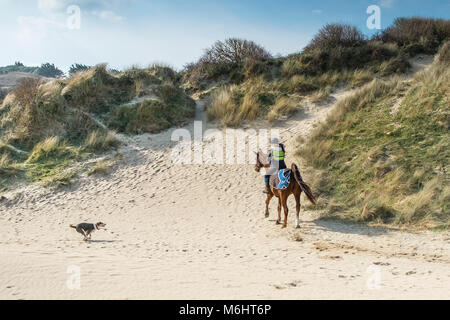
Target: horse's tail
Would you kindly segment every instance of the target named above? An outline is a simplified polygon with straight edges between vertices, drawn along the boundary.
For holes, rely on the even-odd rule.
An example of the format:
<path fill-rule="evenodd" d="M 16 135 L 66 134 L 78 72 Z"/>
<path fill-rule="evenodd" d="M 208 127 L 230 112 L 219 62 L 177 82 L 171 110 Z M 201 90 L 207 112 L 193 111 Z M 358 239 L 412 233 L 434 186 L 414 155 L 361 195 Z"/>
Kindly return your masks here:
<path fill-rule="evenodd" d="M 310 202 L 316 205 L 316 200 L 309 186 L 304 182 L 299 170 L 296 164 L 294 162 L 291 167 L 291 169 L 294 175 L 295 179 L 299 185 L 301 189 L 306 195 Z"/>

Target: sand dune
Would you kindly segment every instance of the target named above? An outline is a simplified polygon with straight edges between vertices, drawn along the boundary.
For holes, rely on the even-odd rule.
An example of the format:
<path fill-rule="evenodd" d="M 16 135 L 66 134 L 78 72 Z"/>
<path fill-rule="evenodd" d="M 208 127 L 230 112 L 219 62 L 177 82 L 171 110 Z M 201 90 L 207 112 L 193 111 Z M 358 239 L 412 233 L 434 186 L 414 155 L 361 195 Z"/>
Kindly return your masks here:
<path fill-rule="evenodd" d="M 11 89 L 19 83 L 22 79 L 27 78 L 38 78 L 47 81 L 51 79 L 47 78 L 37 75 L 31 73 L 19 72 L 9 72 L 11 73 L 4 74 L 0 74 L 0 89 L 4 89 L 9 90 Z"/>
<path fill-rule="evenodd" d="M 316 219 L 317 212 L 301 210 L 302 229 L 294 229 L 295 214 L 290 215 L 288 228 L 283 230 L 275 224 L 276 201 L 272 202 L 270 219 L 264 219 L 264 201 L 262 177 L 254 171 L 252 165 L 196 165 L 180 166 L 172 164 L 170 154 L 176 143 L 169 141 L 173 130 L 158 134 L 122 138 L 128 143 L 119 150 L 123 156 L 115 171 L 107 177 L 84 177 L 70 190 L 52 192 L 33 186 L 7 194 L 0 207 L 0 298 L 5 299 L 320 299 L 375 298 L 391 299 L 422 298 L 447 299 L 450 285 L 450 234 L 428 232 L 410 233 Z M 287 121 L 281 121 L 277 127 L 290 152 L 287 161 L 288 165 L 295 160 L 292 155 L 298 135 L 308 136 L 316 123 L 324 119 L 337 101 L 350 92 L 334 94 L 334 101 L 322 106 L 308 105 L 306 111 Z M 84 242 L 68 225 L 84 221 L 107 223 L 107 230 L 94 233 L 92 242 Z M 80 273 L 80 288 L 68 286 L 72 276 L 78 266 Z M 206 121 L 200 104 L 197 120 Z M 294 209 L 294 199 L 289 199 L 290 208 Z"/>

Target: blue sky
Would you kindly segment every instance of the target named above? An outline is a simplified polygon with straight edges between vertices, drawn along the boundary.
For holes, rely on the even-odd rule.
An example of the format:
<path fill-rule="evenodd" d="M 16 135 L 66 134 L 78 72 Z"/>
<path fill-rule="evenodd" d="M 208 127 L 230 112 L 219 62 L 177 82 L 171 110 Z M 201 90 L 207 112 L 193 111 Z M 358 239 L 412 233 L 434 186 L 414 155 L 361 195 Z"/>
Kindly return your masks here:
<path fill-rule="evenodd" d="M 281 0 L 229 0 L 225 1 L 201 0 L 0 0 L 0 35 L 3 45 L 0 51 L 0 65 L 7 65 L 19 60 L 28 65 L 38 65 L 44 62 L 54 63 L 65 71 L 74 62 L 91 65 L 107 62 L 111 67 L 121 69 L 137 64 L 143 66 L 156 62 L 164 62 L 178 69 L 201 56 L 203 50 L 216 41 L 231 37 L 238 37 L 253 40 L 262 45 L 273 54 L 286 54 L 300 51 L 324 24 L 336 22 L 354 24 L 363 32 L 369 35 L 375 31 L 367 29 L 366 22 L 369 16 L 366 12 L 368 5 L 378 5 L 381 10 L 381 25 L 384 29 L 397 17 L 415 15 L 450 19 L 450 0 L 322 0 L 313 1 L 299 0 L 295 1 Z M 77 5 L 81 11 L 79 29 L 69 29 L 67 22 L 73 14 L 66 12 L 70 5 Z"/>

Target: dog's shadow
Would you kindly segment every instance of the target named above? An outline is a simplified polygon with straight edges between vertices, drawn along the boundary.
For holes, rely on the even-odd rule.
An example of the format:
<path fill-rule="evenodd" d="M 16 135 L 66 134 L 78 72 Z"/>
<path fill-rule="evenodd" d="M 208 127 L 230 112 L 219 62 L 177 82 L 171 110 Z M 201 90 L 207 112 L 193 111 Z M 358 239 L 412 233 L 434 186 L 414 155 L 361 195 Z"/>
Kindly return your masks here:
<path fill-rule="evenodd" d="M 87 243 L 119 243 L 124 241 L 121 240 L 87 240 L 83 242 Z"/>

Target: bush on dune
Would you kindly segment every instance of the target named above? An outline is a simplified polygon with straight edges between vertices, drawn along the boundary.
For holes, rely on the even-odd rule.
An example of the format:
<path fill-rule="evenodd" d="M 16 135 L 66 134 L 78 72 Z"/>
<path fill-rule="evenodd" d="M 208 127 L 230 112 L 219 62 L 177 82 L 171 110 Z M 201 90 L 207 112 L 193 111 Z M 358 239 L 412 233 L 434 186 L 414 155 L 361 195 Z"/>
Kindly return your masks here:
<path fill-rule="evenodd" d="M 232 126 L 238 124 L 238 121 L 235 120 L 240 104 L 241 95 L 236 84 L 231 86 L 227 86 L 215 91 L 208 106 L 207 110 L 209 119 L 214 120 L 218 119 L 223 125 L 228 126 Z"/>
<path fill-rule="evenodd" d="M 69 79 L 67 84 L 62 93 L 68 104 L 73 107 L 80 108 L 85 111 L 96 113 L 101 113 L 109 110 L 111 106 L 126 102 L 132 99 L 135 92 L 135 88 L 133 80 L 129 77 L 125 75 L 120 77 L 112 76 L 106 69 L 106 65 L 100 65 L 85 71 L 79 72 Z"/>
<path fill-rule="evenodd" d="M 73 149 L 67 146 L 66 142 L 61 140 L 57 135 L 52 137 L 48 138 L 43 141 L 38 143 L 34 146 L 30 155 L 27 160 L 27 163 L 36 163 L 45 161 L 50 158 L 64 158 L 73 156 Z"/>
<path fill-rule="evenodd" d="M 156 133 L 174 126 L 182 125 L 186 123 L 186 119 L 193 118 L 195 111 L 195 104 L 190 103 L 186 105 L 172 104 L 166 104 L 161 101 L 150 99 L 131 106 L 125 106 L 114 108 L 111 112 L 108 120 L 109 126 L 119 131 L 131 134 Z"/>
<path fill-rule="evenodd" d="M 212 118 L 217 119 L 224 125 L 237 126 L 243 122 L 265 117 L 274 106 L 274 102 L 270 103 L 260 103 L 254 93 L 260 89 L 251 86 L 259 86 L 262 79 L 266 92 L 275 97 L 290 95 L 310 96 L 310 102 L 319 103 L 326 101 L 333 90 L 342 87 L 358 88 L 376 79 L 405 74 L 411 66 L 408 60 L 411 54 L 410 45 L 422 44 L 429 47 L 429 52 L 433 52 L 449 37 L 447 20 L 406 18 L 397 20 L 393 26 L 369 40 L 355 27 L 343 24 L 328 24 L 320 30 L 302 52 L 283 58 L 272 58 L 258 50 L 258 58 L 247 59 L 234 59 L 235 55 L 227 53 L 223 48 L 225 43 L 215 44 L 198 63 L 188 67 L 188 74 L 210 84 L 221 77 L 216 87 L 226 86 L 223 90 L 210 97 L 208 112 Z M 408 28 L 418 28 L 416 30 L 408 32 Z M 441 59 L 447 59 L 444 51 Z M 236 89 L 229 85 L 237 85 Z M 273 111 L 270 119 L 274 119 Z M 424 36 L 420 36 L 423 30 Z"/>
<path fill-rule="evenodd" d="M 19 166 L 16 164 L 8 153 L 4 153 L 0 155 L 0 176 L 2 176 L 5 178 L 13 177 L 17 175 L 21 170 Z M 1 182 L 2 179 L 0 179 L 0 186 L 4 185 Z"/>
<path fill-rule="evenodd" d="M 437 58 L 438 62 L 445 66 L 450 64 L 450 40 L 448 40 L 448 41 L 444 43 L 438 54 Z"/>
<path fill-rule="evenodd" d="M 445 40 L 450 39 L 450 20 L 438 19 L 415 17 L 410 18 L 397 18 L 392 25 L 385 30 L 377 37 L 384 42 L 391 43 L 395 43 L 399 46 L 404 48 L 404 51 L 412 55 L 424 53 L 434 54 Z"/>
<path fill-rule="evenodd" d="M 273 121 L 285 115 L 292 115 L 297 108 L 292 107 L 291 99 L 285 100 L 280 97 L 277 86 L 267 82 L 261 77 L 247 81 L 241 86 L 234 85 L 223 87 L 213 93 L 207 106 L 208 117 L 212 120 L 218 120 L 222 125 L 235 127 L 240 125 L 244 122 L 267 118 L 268 120 Z"/>
<path fill-rule="evenodd" d="M 6 157 L 2 161 L 5 171 L 11 172 L 12 163 L 24 169 L 20 179 L 35 181 L 45 181 L 45 185 L 62 186 L 72 181 L 76 174 L 73 170 L 66 170 L 73 164 L 95 153 L 105 152 L 118 147 L 120 141 L 101 122 L 106 120 L 106 125 L 123 132 L 132 133 L 158 132 L 167 128 L 183 124 L 195 116 L 195 103 L 179 86 L 179 74 L 169 67 L 155 64 L 145 69 L 134 68 L 114 76 L 102 65 L 85 70 L 83 66 L 70 79 L 49 81 L 32 78 L 22 80 L 5 98 L 0 109 L 0 142 L 9 147 L 4 150 L 9 151 L 18 148 L 30 157 L 19 157 L 15 155 L 17 162 L 11 162 Z M 151 98 L 140 103 L 133 103 L 139 97 L 151 94 Z M 3 189 L 5 180 L 1 179 Z"/>
<path fill-rule="evenodd" d="M 57 136 L 50 137 L 36 144 L 33 148 L 31 153 L 25 163 L 26 165 L 26 176 L 29 180 L 37 182 L 42 180 L 47 186 L 47 182 L 51 181 L 55 178 L 62 176 L 67 169 L 76 159 L 78 155 L 78 151 L 75 147 L 68 145 L 66 141 Z"/>
<path fill-rule="evenodd" d="M 6 74 L 12 72 L 18 72 L 31 73 L 35 73 L 36 71 L 39 67 L 29 67 L 25 66 L 22 62 L 18 61 L 16 61 L 14 65 L 4 66 L 5 67 L 0 67 L 0 74 Z"/>
<path fill-rule="evenodd" d="M 70 77 L 79 72 L 88 70 L 92 67 L 83 64 L 75 63 L 76 64 L 72 64 L 69 70 L 69 75 Z"/>
<path fill-rule="evenodd" d="M 366 40 L 364 35 L 355 27 L 350 25 L 340 24 L 327 24 L 319 30 L 319 31 L 304 50 L 304 52 L 310 52 L 316 50 L 330 49 L 336 47 L 355 47 L 364 44 Z"/>
<path fill-rule="evenodd" d="M 186 66 L 185 77 L 185 81 L 190 83 L 196 90 L 203 86 L 205 81 L 218 81 L 222 77 L 237 83 L 243 82 L 246 73 L 248 76 L 252 76 L 262 71 L 266 68 L 262 62 L 272 59 L 271 55 L 264 48 L 252 41 L 240 39 L 231 38 L 224 41 L 217 41 L 211 48 L 207 49 L 202 57 L 195 63 L 190 64 Z"/>
<path fill-rule="evenodd" d="M 10 145 L 9 149 L 13 151 L 15 146 L 30 153 L 28 158 L 24 159 L 15 154 L 17 161 L 16 166 L 23 169 L 25 175 L 17 176 L 16 180 L 25 179 L 33 181 L 39 181 L 58 174 L 74 161 L 81 158 L 79 150 L 79 143 L 94 130 L 99 130 L 98 126 L 92 118 L 78 109 L 68 107 L 62 93 L 65 83 L 57 80 L 46 82 L 32 78 L 26 78 L 4 99 L 0 114 L 0 140 Z"/>
<path fill-rule="evenodd" d="M 0 105 L 2 105 L 4 98 L 7 96 L 8 92 L 6 89 L 0 88 Z"/>
<path fill-rule="evenodd" d="M 414 225 L 426 227 L 445 226 L 449 225 L 450 190 L 448 175 L 445 168 L 450 157 L 449 112 L 448 108 L 450 75 L 449 71 L 438 58 L 433 66 L 417 75 L 411 83 L 404 83 L 393 80 L 388 81 L 376 80 L 365 86 L 353 95 L 341 101 L 323 124 L 315 130 L 311 138 L 298 153 L 312 166 L 320 172 L 318 184 L 323 186 L 319 191 L 329 199 L 326 217 L 338 217 L 351 220 Z M 402 97 L 397 113 L 393 113 L 392 107 Z M 448 47 L 444 45 L 439 56 L 444 56 Z M 337 205 L 342 209 L 337 213 L 332 209 Z"/>
<path fill-rule="evenodd" d="M 294 114 L 301 108 L 299 100 L 289 97 L 278 97 L 275 104 L 271 109 L 268 114 L 267 118 L 269 122 L 275 122 L 273 121 L 279 120 L 284 117 L 288 117 Z"/>
<path fill-rule="evenodd" d="M 119 75 L 123 76 L 128 77 L 135 81 L 143 81 L 147 85 L 156 85 L 160 84 L 164 82 L 176 83 L 179 79 L 178 73 L 170 67 L 166 65 L 162 64 L 153 64 L 145 68 L 141 68 L 137 66 L 133 66 Z"/>
<path fill-rule="evenodd" d="M 330 97 L 332 90 L 331 86 L 326 86 L 317 91 L 310 97 L 310 101 L 314 103 L 319 103 L 326 102 Z"/>
<path fill-rule="evenodd" d="M 36 74 L 44 77 L 53 78 L 59 78 L 63 76 L 65 76 L 64 75 L 63 71 L 59 69 L 53 64 L 47 63 L 43 63 L 35 72 Z"/>
<path fill-rule="evenodd" d="M 6 142 L 15 143 L 26 147 L 30 147 L 49 136 L 58 136 L 74 143 L 80 143 L 92 132 L 99 129 L 105 130 L 93 117 L 92 112 L 101 118 L 108 117 L 109 112 L 119 106 L 127 107 L 122 104 L 138 96 L 136 88 L 138 83 L 157 100 L 164 105 L 162 117 L 169 116 L 168 120 L 157 117 L 153 120 L 161 119 L 163 123 L 160 128 L 166 128 L 168 123 L 178 125 L 193 117 L 195 110 L 195 102 L 184 93 L 177 83 L 178 77 L 177 73 L 168 67 L 161 65 L 153 65 L 146 69 L 131 69 L 117 76 L 113 76 L 106 71 L 106 66 L 102 65 L 85 71 L 79 72 L 67 81 L 56 81 L 44 82 L 37 79 L 24 79 L 5 99 L 0 117 L 0 128 L 3 138 Z M 148 123 L 153 129 L 159 126 L 154 123 Z"/>
<path fill-rule="evenodd" d="M 149 133 L 156 133 L 174 126 L 179 126 L 185 124 L 187 120 L 192 119 L 195 115 L 195 102 L 188 96 L 177 86 L 170 82 L 166 82 L 158 86 L 153 87 L 152 91 L 157 99 L 148 99 L 140 103 L 129 105 L 124 105 L 113 108 L 107 116 L 108 125 L 112 128 L 121 132 L 134 134 Z"/>
<path fill-rule="evenodd" d="M 30 146 L 47 136 L 57 135 L 63 132 L 64 130 L 61 122 L 65 112 L 65 100 L 60 96 L 61 86 L 57 83 L 42 83 L 39 79 L 27 78 L 22 80 L 19 84 L 8 96 L 3 103 L 3 112 L 0 118 L 0 128 L 3 138 L 6 142 L 16 143 L 26 146 Z"/>
<path fill-rule="evenodd" d="M 375 41 L 358 41 L 352 46 L 339 46 L 341 45 L 326 47 L 312 47 L 312 49 L 306 49 L 303 53 L 289 57 L 284 64 L 282 70 L 284 76 L 303 75 L 314 76 L 333 71 L 339 71 L 361 69 L 375 68 L 382 62 L 390 60 L 407 65 L 407 61 L 406 57 L 401 55 L 399 49 L 395 45 L 387 44 Z"/>
<path fill-rule="evenodd" d="M 147 68 L 147 70 L 150 74 L 159 79 L 163 82 L 169 82 L 174 84 L 178 82 L 180 78 L 177 72 L 172 68 L 168 65 L 163 64 L 159 63 L 154 63 Z"/>
<path fill-rule="evenodd" d="M 101 153 L 113 149 L 117 149 L 121 143 L 117 138 L 115 132 L 112 131 L 96 130 L 88 134 L 82 146 L 83 150 L 96 153 Z"/>

